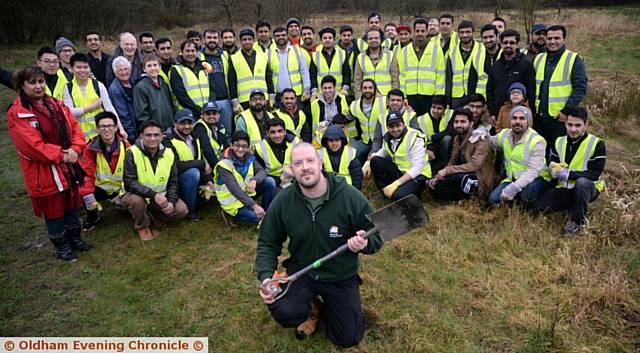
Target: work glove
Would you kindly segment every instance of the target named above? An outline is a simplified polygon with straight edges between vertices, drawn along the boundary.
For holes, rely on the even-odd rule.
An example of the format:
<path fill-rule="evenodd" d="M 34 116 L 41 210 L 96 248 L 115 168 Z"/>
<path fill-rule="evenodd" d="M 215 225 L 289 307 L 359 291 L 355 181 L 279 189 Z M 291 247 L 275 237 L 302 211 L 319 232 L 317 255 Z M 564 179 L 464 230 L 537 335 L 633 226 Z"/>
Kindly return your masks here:
<path fill-rule="evenodd" d="M 204 200 L 208 201 L 212 197 L 214 193 L 214 189 L 208 184 L 207 184 L 199 187 L 199 194 Z"/>
<path fill-rule="evenodd" d="M 567 168 L 569 166 L 565 163 L 550 162 L 549 166 L 551 175 L 555 179 L 559 179 L 559 178 L 558 174 L 563 170 Z"/>
<path fill-rule="evenodd" d="M 202 63 L 201 61 L 202 68 L 208 73 L 206 74 L 211 74 L 213 71 L 212 65 L 207 62 L 203 61 Z"/>
<path fill-rule="evenodd" d="M 291 185 L 291 183 L 294 179 L 294 175 L 289 165 L 287 165 L 283 167 L 283 171 L 280 177 L 280 184 L 283 189 Z"/>
<path fill-rule="evenodd" d="M 479 140 L 484 140 L 488 135 L 489 137 L 489 132 L 487 129 L 483 128 L 479 128 L 474 130 L 468 140 L 469 142 L 474 143 L 478 141 Z"/>
<path fill-rule="evenodd" d="M 372 173 L 370 165 L 370 160 L 367 160 L 364 164 L 362 168 L 363 177 L 366 179 L 368 179 L 371 177 Z"/>
<path fill-rule="evenodd" d="M 501 193 L 500 197 L 502 201 L 511 201 L 515 198 L 518 193 L 522 191 L 522 190 L 516 183 L 512 182 L 503 189 Z"/>
<path fill-rule="evenodd" d="M 396 181 L 395 181 L 384 188 L 383 189 L 384 196 L 392 200 L 393 196 L 401 184 L 400 183 L 397 179 Z"/>
<path fill-rule="evenodd" d="M 84 203 L 87 210 L 91 211 L 96 210 L 100 211 L 102 208 L 95 198 L 94 194 L 89 194 L 82 197 Z"/>

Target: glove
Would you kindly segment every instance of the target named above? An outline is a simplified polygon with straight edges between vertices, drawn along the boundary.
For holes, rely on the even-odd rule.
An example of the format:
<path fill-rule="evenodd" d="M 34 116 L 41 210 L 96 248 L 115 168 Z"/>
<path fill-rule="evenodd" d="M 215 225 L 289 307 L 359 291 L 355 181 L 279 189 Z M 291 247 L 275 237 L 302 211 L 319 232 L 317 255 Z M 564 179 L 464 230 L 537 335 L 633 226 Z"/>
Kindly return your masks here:
<path fill-rule="evenodd" d="M 362 168 L 363 177 L 366 179 L 368 179 L 370 178 L 372 173 L 370 165 L 370 160 L 367 160 L 364 164 Z"/>
<path fill-rule="evenodd" d="M 516 183 L 512 182 L 504 188 L 500 196 L 501 200 L 504 201 L 511 201 L 515 198 L 518 193 L 522 191 L 522 190 Z"/>
<path fill-rule="evenodd" d="M 488 135 L 489 137 L 489 132 L 487 129 L 483 128 L 474 129 L 468 141 L 472 143 L 474 143 L 478 141 L 479 140 L 484 140 Z"/>
<path fill-rule="evenodd" d="M 204 199 L 207 201 L 213 196 L 214 191 L 211 187 L 211 186 L 207 184 L 199 187 L 199 195 Z"/>
<path fill-rule="evenodd" d="M 95 198 L 94 194 L 89 194 L 82 197 L 84 203 L 87 210 L 91 211 L 97 209 L 99 204 Z"/>
<path fill-rule="evenodd" d="M 386 197 L 390 199 L 394 198 L 393 197 L 393 196 L 401 184 L 400 184 L 398 180 L 395 181 L 384 188 L 383 187 L 383 192 Z"/>
<path fill-rule="evenodd" d="M 280 185 L 284 188 L 288 187 L 291 183 L 294 178 L 294 175 L 289 165 L 283 167 L 283 171 L 280 177 Z"/>
<path fill-rule="evenodd" d="M 563 163 L 551 162 L 549 165 L 551 174 L 554 179 L 559 179 L 559 178 L 558 174 L 563 170 L 564 170 L 569 166 L 565 163 Z"/>
<path fill-rule="evenodd" d="M 204 60 L 201 64 L 203 68 L 207 73 L 207 74 L 211 74 L 213 71 L 212 65 L 207 62 L 204 62 Z"/>
<path fill-rule="evenodd" d="M 122 197 L 119 195 L 110 200 L 113 204 L 117 206 L 122 206 Z"/>
<path fill-rule="evenodd" d="M 557 172 L 556 177 L 556 178 L 564 184 L 568 184 L 568 179 L 570 172 L 570 170 L 566 168 L 562 168 L 561 170 Z"/>

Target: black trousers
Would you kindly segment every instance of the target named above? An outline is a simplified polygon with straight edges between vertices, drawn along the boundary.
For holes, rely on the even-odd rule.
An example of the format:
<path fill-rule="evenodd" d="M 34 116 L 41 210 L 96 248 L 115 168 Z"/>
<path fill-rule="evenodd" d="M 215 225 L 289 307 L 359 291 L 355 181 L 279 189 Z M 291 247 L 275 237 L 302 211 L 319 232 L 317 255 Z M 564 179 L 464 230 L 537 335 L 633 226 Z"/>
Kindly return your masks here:
<path fill-rule="evenodd" d="M 587 214 L 588 204 L 596 200 L 599 194 L 592 180 L 585 178 L 578 178 L 573 189 L 560 188 L 560 189 L 554 187 L 549 189 L 537 199 L 533 206 L 533 211 L 540 213 L 553 213 L 568 210 L 572 221 L 578 224 L 585 224 L 587 220 Z"/>
<path fill-rule="evenodd" d="M 428 189 L 432 196 L 437 199 L 447 201 L 459 201 L 467 198 L 478 189 L 478 181 L 476 175 L 473 173 L 457 173 L 448 176 L 438 182 L 433 189 L 428 187 Z"/>
<path fill-rule="evenodd" d="M 433 150 L 436 159 L 430 161 L 431 170 L 433 175 L 434 175 L 448 164 L 451 155 L 453 143 L 453 136 L 449 135 L 445 135 L 438 143 L 436 143 L 429 145 L 429 149 Z"/>
<path fill-rule="evenodd" d="M 359 290 L 359 286 L 362 282 L 358 275 L 340 281 L 332 282 L 320 282 L 312 280 L 309 276 L 304 276 L 292 283 L 286 296 L 272 304 L 268 305 L 272 317 L 281 325 L 286 328 L 291 327 L 296 327 L 309 318 L 311 310 L 311 302 L 316 296 L 320 296 L 324 302 L 322 318 L 326 324 L 327 335 L 335 345 L 345 348 L 355 346 L 362 340 L 365 326 Z"/>
<path fill-rule="evenodd" d="M 430 111 L 431 105 L 432 100 L 433 96 L 421 95 L 408 95 L 407 98 L 409 105 L 411 106 L 418 116 L 422 115 Z"/>
<path fill-rule="evenodd" d="M 566 135 L 566 129 L 565 124 L 556 119 L 539 113 L 537 119 L 534 119 L 534 127 L 535 131 L 539 133 L 543 137 L 547 143 L 546 155 L 549 156 L 551 149 L 554 145 L 557 138 Z"/>
<path fill-rule="evenodd" d="M 402 176 L 404 173 L 400 171 L 393 161 L 387 158 L 378 157 L 376 156 L 371 159 L 370 163 L 373 176 L 377 187 L 381 190 Z M 426 186 L 426 177 L 420 174 L 419 176 L 401 185 L 397 190 L 393 196 L 394 201 L 398 200 L 410 194 L 415 194 L 419 199 Z"/>

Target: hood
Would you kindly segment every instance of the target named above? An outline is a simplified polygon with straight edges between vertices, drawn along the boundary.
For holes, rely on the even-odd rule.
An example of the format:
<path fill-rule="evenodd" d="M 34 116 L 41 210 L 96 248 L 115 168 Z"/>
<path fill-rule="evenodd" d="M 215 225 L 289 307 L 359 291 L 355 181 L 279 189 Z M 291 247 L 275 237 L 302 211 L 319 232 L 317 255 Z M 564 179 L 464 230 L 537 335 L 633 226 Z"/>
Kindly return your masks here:
<path fill-rule="evenodd" d="M 343 128 L 339 125 L 331 125 L 325 131 L 321 140 L 321 143 L 323 147 L 328 148 L 327 144 L 327 140 L 330 139 L 341 139 L 343 147 L 347 145 L 348 141 L 344 133 Z"/>

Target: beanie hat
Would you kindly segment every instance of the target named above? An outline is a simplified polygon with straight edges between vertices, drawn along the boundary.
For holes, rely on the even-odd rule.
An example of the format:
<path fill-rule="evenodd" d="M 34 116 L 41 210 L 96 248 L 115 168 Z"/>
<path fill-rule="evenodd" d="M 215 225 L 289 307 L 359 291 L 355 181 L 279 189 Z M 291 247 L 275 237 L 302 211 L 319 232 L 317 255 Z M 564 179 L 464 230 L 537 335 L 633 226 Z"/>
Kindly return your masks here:
<path fill-rule="evenodd" d="M 523 96 L 525 96 L 527 95 L 527 91 L 525 86 L 522 83 L 518 82 L 514 82 L 509 88 L 508 90 L 509 94 L 515 89 L 519 90 L 522 92 Z"/>
<path fill-rule="evenodd" d="M 64 37 L 61 37 L 56 40 L 55 45 L 55 51 L 58 56 L 64 47 L 70 47 L 74 49 L 74 51 L 76 50 L 75 45 L 68 39 Z"/>
<path fill-rule="evenodd" d="M 533 123 L 533 118 L 531 110 L 528 107 L 524 106 L 517 106 L 511 110 L 509 114 L 509 118 L 511 119 L 515 113 L 520 112 L 524 113 L 524 114 L 528 121 L 529 125 L 529 127 L 532 127 Z"/>

